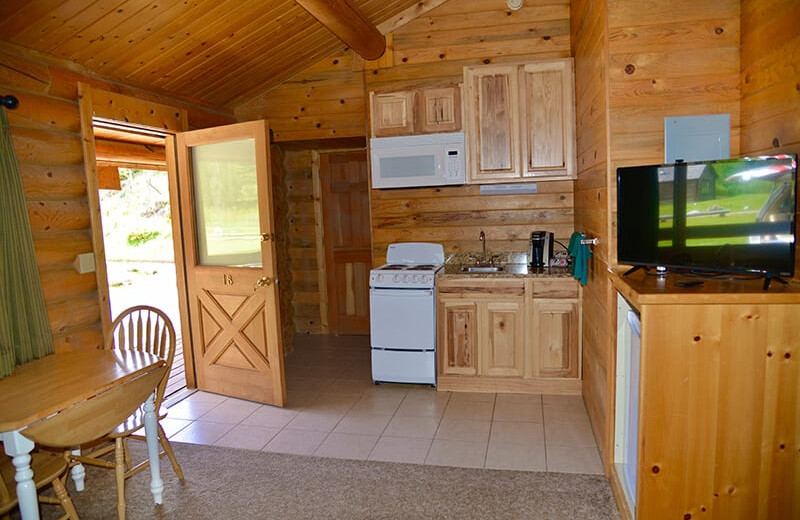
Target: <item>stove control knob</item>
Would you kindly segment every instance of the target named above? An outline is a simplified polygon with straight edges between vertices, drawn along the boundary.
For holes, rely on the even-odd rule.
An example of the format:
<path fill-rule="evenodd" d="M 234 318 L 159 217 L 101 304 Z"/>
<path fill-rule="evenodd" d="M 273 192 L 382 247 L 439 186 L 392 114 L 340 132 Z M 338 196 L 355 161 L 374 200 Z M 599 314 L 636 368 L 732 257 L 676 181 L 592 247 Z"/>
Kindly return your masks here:
<path fill-rule="evenodd" d="M 420 283 L 421 281 L 421 275 L 417 274 L 413 275 L 413 281 L 416 283 Z"/>
<path fill-rule="evenodd" d="M 431 281 L 431 276 L 429 275 L 424 275 L 422 278 L 422 282 L 429 284 Z"/>
<path fill-rule="evenodd" d="M 381 274 L 375 274 L 374 276 L 373 274 L 373 279 L 378 282 L 382 281 L 382 277 L 383 278 Z"/>

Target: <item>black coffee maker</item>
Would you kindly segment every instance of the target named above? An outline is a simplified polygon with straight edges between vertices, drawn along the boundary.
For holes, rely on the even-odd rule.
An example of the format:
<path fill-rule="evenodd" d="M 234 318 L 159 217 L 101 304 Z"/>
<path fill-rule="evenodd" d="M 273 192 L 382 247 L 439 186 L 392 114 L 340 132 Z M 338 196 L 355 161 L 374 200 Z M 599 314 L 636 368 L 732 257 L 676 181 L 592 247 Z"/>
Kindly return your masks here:
<path fill-rule="evenodd" d="M 529 248 L 529 263 L 532 268 L 541 267 L 549 267 L 553 254 L 554 238 L 552 232 L 542 231 L 535 231 L 531 233 Z"/>

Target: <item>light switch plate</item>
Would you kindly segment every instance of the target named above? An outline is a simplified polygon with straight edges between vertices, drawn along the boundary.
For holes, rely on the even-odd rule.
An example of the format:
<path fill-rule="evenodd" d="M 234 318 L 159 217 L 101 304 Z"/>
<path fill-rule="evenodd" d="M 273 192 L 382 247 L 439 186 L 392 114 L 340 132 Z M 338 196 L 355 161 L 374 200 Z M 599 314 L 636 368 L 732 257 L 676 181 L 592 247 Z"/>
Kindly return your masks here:
<path fill-rule="evenodd" d="M 77 255 L 74 262 L 73 261 L 73 266 L 78 273 L 83 274 L 95 272 L 96 268 L 94 254 L 90 252 Z"/>

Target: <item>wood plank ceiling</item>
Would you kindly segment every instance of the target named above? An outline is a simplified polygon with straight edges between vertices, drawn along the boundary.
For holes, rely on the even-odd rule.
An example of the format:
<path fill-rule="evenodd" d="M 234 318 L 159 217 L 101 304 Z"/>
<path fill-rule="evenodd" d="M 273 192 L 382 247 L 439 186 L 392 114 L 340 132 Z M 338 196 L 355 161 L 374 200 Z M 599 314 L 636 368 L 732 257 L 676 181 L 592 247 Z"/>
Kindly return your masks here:
<path fill-rule="evenodd" d="M 148 90 L 200 101 L 213 106 L 232 108 L 279 84 L 286 79 L 323 58 L 345 52 L 346 45 L 292 0 L 93 0 L 3 0 L 0 28 L 1 39 L 15 45 L 73 62 L 102 77 Z M 349 4 L 376 27 L 406 12 L 413 12 L 436 0 L 349 0 Z"/>

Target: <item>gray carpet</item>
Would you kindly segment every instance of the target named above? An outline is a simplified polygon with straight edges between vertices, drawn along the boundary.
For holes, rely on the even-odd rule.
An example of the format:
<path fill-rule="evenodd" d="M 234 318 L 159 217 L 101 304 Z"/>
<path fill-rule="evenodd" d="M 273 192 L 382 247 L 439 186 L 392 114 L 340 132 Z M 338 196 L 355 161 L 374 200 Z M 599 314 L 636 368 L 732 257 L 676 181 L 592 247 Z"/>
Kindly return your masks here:
<path fill-rule="evenodd" d="M 607 480 L 603 476 L 455 468 L 302 456 L 172 443 L 187 478 L 183 484 L 179 483 L 166 459 L 162 459 L 162 477 L 165 483 L 165 497 L 163 506 L 154 506 L 149 489 L 149 469 L 130 478 L 126 486 L 128 519 L 382 519 L 615 519 L 619 518 Z M 112 471 L 87 467 L 87 490 L 77 494 L 69 483 L 70 492 L 82 520 L 115 519 L 115 495 Z M 55 518 L 56 508 L 44 506 L 42 519 Z"/>

